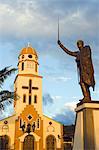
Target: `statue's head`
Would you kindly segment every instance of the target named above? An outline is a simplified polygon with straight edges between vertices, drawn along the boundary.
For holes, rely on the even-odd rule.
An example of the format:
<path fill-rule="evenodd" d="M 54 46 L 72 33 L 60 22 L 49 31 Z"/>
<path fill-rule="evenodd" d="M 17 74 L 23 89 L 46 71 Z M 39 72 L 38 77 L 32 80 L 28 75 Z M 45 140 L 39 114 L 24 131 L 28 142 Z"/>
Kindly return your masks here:
<path fill-rule="evenodd" d="M 82 47 L 83 49 L 84 43 L 82 40 L 78 40 L 77 42 L 77 46 L 79 49 L 79 51 Z"/>

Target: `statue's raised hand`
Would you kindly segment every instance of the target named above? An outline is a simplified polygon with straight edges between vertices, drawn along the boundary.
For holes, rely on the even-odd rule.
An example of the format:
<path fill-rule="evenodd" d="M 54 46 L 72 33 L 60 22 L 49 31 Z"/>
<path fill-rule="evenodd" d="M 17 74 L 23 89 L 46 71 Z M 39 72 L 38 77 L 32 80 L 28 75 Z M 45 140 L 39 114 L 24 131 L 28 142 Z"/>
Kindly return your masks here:
<path fill-rule="evenodd" d="M 60 46 L 61 43 L 59 39 L 57 42 Z"/>

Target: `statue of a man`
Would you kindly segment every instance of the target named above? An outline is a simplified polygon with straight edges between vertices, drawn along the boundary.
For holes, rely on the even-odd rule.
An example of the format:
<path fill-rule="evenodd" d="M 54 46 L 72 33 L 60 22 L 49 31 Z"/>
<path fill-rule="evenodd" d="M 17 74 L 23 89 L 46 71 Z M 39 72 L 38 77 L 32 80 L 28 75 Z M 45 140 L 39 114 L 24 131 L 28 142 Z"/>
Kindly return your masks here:
<path fill-rule="evenodd" d="M 35 130 L 35 126 L 36 128 L 35 121 L 32 125 L 32 127 L 33 133 Z"/>
<path fill-rule="evenodd" d="M 80 81 L 79 83 L 81 87 L 84 98 L 82 99 L 84 103 L 85 102 L 89 102 L 91 101 L 91 97 L 89 88 L 92 87 L 93 87 L 93 91 L 95 86 L 94 71 L 92 61 L 91 54 L 91 50 L 89 46 L 84 46 L 84 42 L 82 40 L 78 40 L 77 42 L 77 46 L 79 50 L 80 51 L 77 51 L 73 52 L 69 50 L 65 47 L 64 46 L 60 41 L 59 39 L 58 41 L 58 45 L 68 54 L 75 57 L 76 59 L 75 58 L 77 65 L 77 66 L 79 73 Z"/>
<path fill-rule="evenodd" d="M 31 132 L 31 124 L 29 122 L 27 126 L 26 132 L 29 133 Z"/>

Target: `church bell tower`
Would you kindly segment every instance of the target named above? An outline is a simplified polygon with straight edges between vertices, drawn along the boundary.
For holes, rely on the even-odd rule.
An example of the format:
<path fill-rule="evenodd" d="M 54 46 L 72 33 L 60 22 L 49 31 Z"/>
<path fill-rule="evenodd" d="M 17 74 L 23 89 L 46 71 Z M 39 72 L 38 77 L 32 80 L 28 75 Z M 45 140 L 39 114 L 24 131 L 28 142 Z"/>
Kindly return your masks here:
<path fill-rule="evenodd" d="M 38 69 L 39 71 L 38 56 L 36 50 L 29 45 L 28 46 L 22 49 L 19 55 L 18 60 L 18 73 L 16 77 L 14 87 L 15 87 L 15 91 L 17 95 L 18 99 L 14 101 L 14 106 L 16 114 L 19 116 L 20 114 L 25 108 L 26 107 L 30 105 L 34 107 L 37 112 L 41 115 L 42 115 L 42 78 L 39 74 Z"/>

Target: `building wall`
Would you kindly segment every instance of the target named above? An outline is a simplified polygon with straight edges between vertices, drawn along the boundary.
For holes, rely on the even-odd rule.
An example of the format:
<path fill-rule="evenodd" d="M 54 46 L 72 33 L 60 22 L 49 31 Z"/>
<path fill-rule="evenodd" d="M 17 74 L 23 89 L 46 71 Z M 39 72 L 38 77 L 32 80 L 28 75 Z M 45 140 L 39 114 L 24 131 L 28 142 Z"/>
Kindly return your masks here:
<path fill-rule="evenodd" d="M 43 116 L 43 142 L 44 140 L 43 146 L 44 150 L 46 149 L 46 139 L 49 135 L 53 135 L 56 139 L 56 142 L 57 150 L 60 149 L 62 150 L 62 137 L 63 133 L 61 132 L 63 132 L 63 128 L 62 124 L 59 123 L 53 120 L 52 119 L 45 116 Z M 61 138 L 58 138 L 58 134 L 60 137 Z"/>
<path fill-rule="evenodd" d="M 35 140 L 35 149 L 40 150 L 46 150 L 46 139 L 48 135 L 52 135 L 56 138 L 57 150 L 62 150 L 62 144 L 63 142 L 61 136 L 62 138 L 63 132 L 63 126 L 59 123 L 45 116 L 41 117 L 36 110 L 33 105 L 27 105 L 22 112 L 19 117 L 13 116 L 1 121 L 0 122 L 0 136 L 5 135 L 5 134 L 9 136 L 10 140 L 10 146 L 11 146 L 13 150 L 22 150 L 24 139 L 28 134 L 24 133 L 20 127 L 20 119 L 22 119 L 22 125 L 25 121 L 27 126 L 28 123 L 32 124 L 33 121 L 37 122 L 37 118 L 40 118 L 40 127 L 39 129 L 35 129 L 35 132 L 31 132 L 30 134 L 32 134 L 34 136 Z M 4 126 L 4 122 L 5 120 L 8 121 L 9 131 L 7 132 L 2 131 L 2 127 Z M 26 117 L 30 114 L 31 114 L 33 118 L 33 119 L 30 120 Z M 58 134 L 61 137 L 59 138 L 58 139 Z M 50 122 L 52 123 L 51 125 L 49 124 Z"/>
<path fill-rule="evenodd" d="M 19 117 L 20 114 L 26 106 L 27 105 L 29 104 L 29 89 L 23 89 L 22 86 L 30 87 L 29 86 L 29 81 L 31 78 L 32 82 L 32 87 L 38 87 L 38 90 L 36 90 L 32 89 L 32 103 L 30 104 L 34 105 L 34 107 L 38 112 L 41 116 L 42 114 L 42 77 L 38 76 L 30 75 L 18 75 L 17 79 L 15 81 L 15 85 L 14 85 L 17 96 L 18 94 L 18 99 L 15 103 L 15 111 Z M 23 95 L 26 94 L 26 103 L 23 103 Z M 34 95 L 37 95 L 37 103 L 34 103 Z"/>
<path fill-rule="evenodd" d="M 10 148 L 13 149 L 14 149 L 14 143 L 15 129 L 15 122 L 16 116 L 14 115 L 12 116 L 7 118 L 0 121 L 0 136 L 7 135 L 9 138 L 10 143 L 8 144 L 10 144 Z M 6 124 L 4 123 L 5 121 L 9 123 Z"/>
<path fill-rule="evenodd" d="M 20 119 L 22 119 L 22 125 L 25 121 L 27 127 L 28 122 L 29 123 L 32 125 L 33 122 L 35 122 L 36 125 L 38 117 L 40 121 L 40 126 L 41 127 L 37 128 L 37 124 L 35 130 L 35 131 L 30 133 L 30 134 L 32 133 L 35 139 L 35 142 L 39 142 L 39 147 L 40 149 L 43 148 L 43 139 L 42 141 L 43 137 L 43 121 L 41 117 L 40 117 L 38 113 L 35 109 L 33 105 L 27 105 L 27 106 L 23 111 L 18 118 L 18 120 L 16 122 L 15 137 L 15 146 L 16 150 L 19 150 L 19 146 L 21 141 L 20 140 L 20 136 L 21 138 L 24 134 L 24 133 L 20 127 Z M 39 137 L 39 141 L 36 141 L 36 139 L 35 135 L 37 135 Z M 32 117 L 32 118 L 30 121 L 28 118 L 29 113 Z"/>

